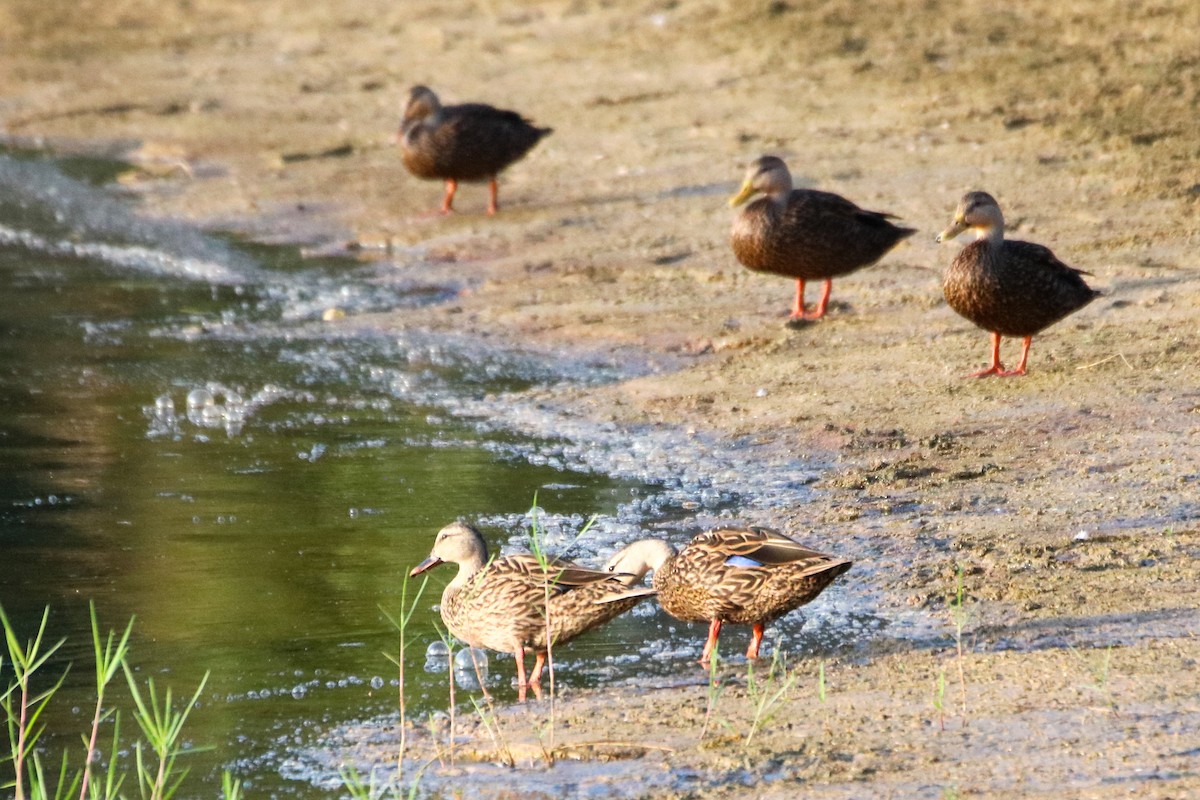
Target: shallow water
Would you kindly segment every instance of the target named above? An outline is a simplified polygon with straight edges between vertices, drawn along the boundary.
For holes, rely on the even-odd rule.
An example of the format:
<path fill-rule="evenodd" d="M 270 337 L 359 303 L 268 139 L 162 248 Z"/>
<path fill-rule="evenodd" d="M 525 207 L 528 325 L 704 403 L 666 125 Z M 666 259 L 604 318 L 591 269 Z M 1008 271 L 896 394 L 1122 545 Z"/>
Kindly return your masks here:
<path fill-rule="evenodd" d="M 399 614 L 402 577 L 425 555 L 437 528 L 460 515 L 482 523 L 495 546 L 520 547 L 530 527 L 527 513 L 536 496 L 548 545 L 586 561 L 600 558 L 651 524 L 686 530 L 753 504 L 794 502 L 812 473 L 799 464 L 772 464 L 750 478 L 737 474 L 737 459 L 691 434 L 668 431 L 634 437 L 549 417 L 506 397 L 505 392 L 552 381 L 603 381 L 636 367 L 504 352 L 475 342 L 411 330 L 393 334 L 329 327 L 320 318 L 331 307 L 349 314 L 443 301 L 460 287 L 407 280 L 390 263 L 302 258 L 297 250 L 246 245 L 140 215 L 129 200 L 104 184 L 120 166 L 98 161 L 55 162 L 0 152 L 0 277 L 6 292 L 0 336 L 0 603 L 23 636 L 32 636 L 44 607 L 51 607 L 49 638 L 68 640 L 46 671 L 73 668 L 51 713 L 49 742 L 74 746 L 90 715 L 92 677 L 87 605 L 94 601 L 103 628 L 119 629 L 136 618 L 131 659 L 140 674 L 184 697 L 210 675 L 187 731 L 189 745 L 213 749 L 187 756 L 200 786 L 216 787 L 222 767 L 231 769 L 259 795 L 324 796 L 324 790 L 280 774 L 281 763 L 340 723 L 394 712 L 397 671 L 382 654 L 397 650 L 397 636 L 380 609 Z M 649 604 L 558 653 L 562 682 L 579 688 L 616 678 L 672 674 L 694 659 L 704 632 L 676 623 Z M 834 587 L 802 631 L 799 615 L 776 627 L 776 642 L 800 653 L 869 635 L 882 623 Z M 421 716 L 445 707 L 445 673 L 424 669 L 424 646 L 435 640 L 433 604 L 449 575 L 435 572 L 416 614 L 407 666 L 410 712 Z M 493 655 L 489 685 L 511 700 L 512 659 Z M 574 540 L 593 513 L 598 520 L 584 537 Z"/>

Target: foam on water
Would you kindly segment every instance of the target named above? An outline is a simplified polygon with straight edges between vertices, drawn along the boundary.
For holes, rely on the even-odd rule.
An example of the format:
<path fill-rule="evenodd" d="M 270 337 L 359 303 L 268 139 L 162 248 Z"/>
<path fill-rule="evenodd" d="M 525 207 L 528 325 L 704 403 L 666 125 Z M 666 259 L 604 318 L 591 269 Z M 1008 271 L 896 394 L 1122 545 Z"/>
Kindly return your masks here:
<path fill-rule="evenodd" d="M 17 222 L 17 226 L 0 225 L 0 244 L 21 247 L 54 256 L 102 261 L 121 268 L 224 285 L 243 283 L 255 269 L 253 260 L 235 250 L 227 243 L 181 222 L 144 217 L 128 204 L 116 200 L 113 190 L 93 186 L 65 175 L 51 162 L 15 158 L 0 152 L 0 195 L 3 199 L 3 218 Z"/>
<path fill-rule="evenodd" d="M 592 519 L 584 507 L 573 513 L 531 512 L 500 514 L 481 507 L 475 522 L 510 532 L 506 550 L 528 550 L 530 530 L 536 528 L 548 552 L 596 565 L 621 545 L 646 535 L 646 527 L 666 528 L 675 542 L 698 528 L 803 504 L 822 466 L 748 440 L 729 442 L 678 426 L 626 426 L 592 420 L 525 390 L 554 384 L 593 385 L 671 367 L 670 363 L 576 352 L 525 352 L 458 334 L 409 330 L 387 333 L 319 323 L 326 310 L 373 311 L 444 299 L 457 289 L 423 285 L 381 263 L 306 264 L 273 271 L 227 242 L 175 223 L 146 220 L 106 191 L 62 176 L 45 166 L 0 155 L 0 204 L 20 206 L 0 229 L 0 244 L 63 258 L 93 261 L 134 272 L 235 288 L 212 294 L 217 311 L 187 311 L 187 318 L 159 320 L 148 335 L 185 342 L 217 340 L 249 362 L 258 359 L 287 368 L 241 383 L 209 363 L 167 377 L 139 399 L 148 439 L 205 442 L 212 433 L 253 447 L 256 428 L 285 435 L 298 421 L 324 441 L 304 440 L 287 453 L 318 472 L 342 453 L 388 446 L 377 439 L 343 443 L 319 431 L 344 425 L 349 411 L 375 411 L 391 422 L 394 409 L 416 407 L 435 431 L 401 432 L 398 439 L 425 447 L 471 446 L 563 476 L 542 486 L 545 493 L 569 489 L 576 473 L 609 474 L 639 485 L 623 489 L 613 514 Z M 606 682 L 632 673 L 671 676 L 683 661 L 694 661 L 703 642 L 703 631 L 674 622 L 646 602 L 635 613 L 638 623 L 654 629 L 646 642 L 604 642 L 601 631 L 560 652 L 565 670 Z M 771 628 L 769 647 L 802 652 L 815 652 L 873 636 L 884 624 L 873 612 L 875 599 L 857 581 L 853 594 L 835 585 L 803 617 L 792 615 Z M 310 674 L 281 674 L 226 701 L 252 703 L 275 698 L 311 702 L 315 696 L 388 685 L 370 674 Z M 293 752 L 308 739 L 308 731 L 287 730 L 261 760 L 272 767 L 288 758 L 307 779 L 320 780 Z M 452 668 L 460 683 L 473 678 L 481 653 L 458 651 Z M 480 670 L 488 686 L 512 682 L 511 662 L 489 672 L 482 661 Z M 126 329 L 98 325 L 84 333 L 92 340 L 117 339 Z M 451 670 L 447 653 L 428 652 L 426 669 Z M 260 414 L 265 407 L 283 402 L 291 405 L 286 414 Z M 357 501 L 349 516 L 372 511 Z M 322 720 L 304 719 L 304 727 L 321 726 Z M 512 660 L 502 653 L 493 662 Z"/>
<path fill-rule="evenodd" d="M 114 266 L 166 276 L 185 278 L 215 284 L 234 285 L 243 283 L 246 279 L 219 262 L 177 255 L 141 245 L 121 245 L 96 242 L 76 242 L 64 240 L 52 240 L 28 231 L 16 230 L 0 224 L 0 245 L 19 246 L 51 256 L 102 261 Z"/>

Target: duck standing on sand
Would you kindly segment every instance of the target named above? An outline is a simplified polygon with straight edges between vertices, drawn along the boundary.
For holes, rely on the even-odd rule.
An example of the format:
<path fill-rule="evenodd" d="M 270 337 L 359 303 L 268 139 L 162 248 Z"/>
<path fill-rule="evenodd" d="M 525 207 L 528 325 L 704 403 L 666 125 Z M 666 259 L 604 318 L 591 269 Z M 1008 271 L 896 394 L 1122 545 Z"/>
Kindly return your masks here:
<path fill-rule="evenodd" d="M 987 192 L 975 191 L 965 195 L 957 206 L 952 224 L 936 238 L 939 243 L 953 238 L 967 230 L 975 230 L 976 240 L 965 246 L 946 270 L 943 281 L 943 293 L 948 305 L 963 317 L 991 333 L 992 353 L 990 366 L 970 377 L 1025 375 L 1032 337 L 1051 325 L 1085 306 L 1101 294 L 1089 287 L 1082 276 L 1090 274 L 1063 264 L 1046 246 L 1004 238 L 1004 219 L 997 201 Z M 1023 337 L 1023 346 L 1019 364 L 1015 369 L 1006 370 L 1000 360 L 1001 336 Z"/>
<path fill-rule="evenodd" d="M 796 297 L 791 313 L 791 319 L 816 320 L 825 315 L 834 277 L 846 275 L 876 262 L 900 241 L 913 234 L 916 230 L 893 225 L 890 214 L 865 210 L 837 194 L 809 189 L 794 189 L 790 171 L 782 160 L 773 156 L 761 156 L 750 165 L 740 191 L 728 201 L 734 208 L 760 192 L 764 196 L 751 203 L 734 218 L 731 236 L 732 249 L 739 260 L 747 269 L 796 279 Z M 816 309 L 810 313 L 805 311 L 804 297 L 805 283 L 810 280 L 824 280 L 823 290 Z"/>
<path fill-rule="evenodd" d="M 434 92 L 419 84 L 410 90 L 398 136 L 404 165 L 415 176 L 428 179 L 440 179 L 446 181 L 446 192 L 441 209 L 442 214 L 450 214 L 458 181 L 489 181 L 488 215 L 494 215 L 498 208 L 497 174 L 529 152 L 552 129 L 536 127 L 518 113 L 479 103 L 443 106 Z"/>
<path fill-rule="evenodd" d="M 722 528 L 697 535 L 679 552 L 662 539 L 645 539 L 633 542 L 608 560 L 606 570 L 634 576 L 635 583 L 653 569 L 652 583 L 664 611 L 682 621 L 710 622 L 710 628 L 699 663 L 708 664 L 724 622 L 752 625 L 752 638 L 746 654 L 748 659 L 757 659 L 765 625 L 816 598 L 834 579 L 851 568 L 851 561 L 811 550 L 780 533 L 763 527 Z"/>
<path fill-rule="evenodd" d="M 655 593 L 650 589 L 631 587 L 633 577 L 583 567 L 566 561 L 550 561 L 546 569 L 532 553 L 518 554 L 489 560 L 486 542 L 476 528 L 458 520 L 438 531 L 430 556 L 410 572 L 412 577 L 446 562 L 458 564 L 458 573 L 443 591 L 440 613 L 450 633 L 472 646 L 512 653 L 516 656 L 519 698 L 524 701 L 527 687 L 538 683 L 550 646 L 561 644 L 609 621 Z M 527 681 L 523 657 L 526 650 L 536 651 L 535 666 Z"/>

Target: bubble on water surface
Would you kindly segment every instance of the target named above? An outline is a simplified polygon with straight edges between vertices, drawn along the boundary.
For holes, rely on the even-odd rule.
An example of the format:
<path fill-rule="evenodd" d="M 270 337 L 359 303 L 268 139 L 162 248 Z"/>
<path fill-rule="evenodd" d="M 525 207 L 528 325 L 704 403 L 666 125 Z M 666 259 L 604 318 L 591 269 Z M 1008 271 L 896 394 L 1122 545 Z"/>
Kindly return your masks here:
<path fill-rule="evenodd" d="M 198 424 L 204 427 L 209 428 L 219 427 L 223 425 L 224 417 L 223 409 L 215 405 L 205 405 L 201 411 Z"/>
<path fill-rule="evenodd" d="M 469 672 L 473 674 L 477 668 L 486 680 L 488 669 L 488 654 L 486 650 L 479 648 L 463 648 L 456 653 L 454 659 L 454 667 L 457 672 Z"/>
<path fill-rule="evenodd" d="M 424 668 L 426 672 L 434 673 L 447 671 L 450 666 L 449 649 L 445 643 L 439 640 L 430 643 L 425 654 L 426 658 Z"/>
<path fill-rule="evenodd" d="M 144 407 L 144 412 L 149 421 L 149 428 L 148 435 L 152 437 L 161 436 L 177 437 L 179 430 L 179 422 L 177 417 L 173 398 L 168 394 L 164 394 L 157 397 L 153 406 Z"/>
<path fill-rule="evenodd" d="M 199 428 L 207 430 L 223 429 L 229 439 L 241 435 L 247 421 L 257 410 L 286 396 L 287 392 L 272 384 L 268 384 L 253 394 L 247 402 L 241 389 L 227 386 L 219 382 L 212 381 L 189 390 L 185 398 L 186 412 L 186 421 Z M 144 411 L 149 421 L 148 435 L 152 437 L 167 435 L 177 439 L 181 431 L 181 421 L 176 412 L 174 398 L 168 393 L 156 398 L 153 406 L 145 406 Z M 195 435 L 195 441 L 209 441 L 204 435 Z"/>
<path fill-rule="evenodd" d="M 215 399 L 210 391 L 205 388 L 197 388 L 190 391 L 187 396 L 187 406 L 190 414 L 194 412 L 199 412 L 215 403 Z"/>

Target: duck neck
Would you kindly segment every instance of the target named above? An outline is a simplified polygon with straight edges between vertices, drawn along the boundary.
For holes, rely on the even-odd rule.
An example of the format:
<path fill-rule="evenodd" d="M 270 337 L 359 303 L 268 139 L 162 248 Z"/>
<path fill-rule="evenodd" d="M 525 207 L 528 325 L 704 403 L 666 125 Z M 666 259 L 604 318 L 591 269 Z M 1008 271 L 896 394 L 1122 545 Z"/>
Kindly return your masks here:
<path fill-rule="evenodd" d="M 677 554 L 674 548 L 666 542 L 661 540 L 647 540 L 644 545 L 644 568 L 638 577 L 639 581 L 648 571 L 653 570 L 654 574 L 652 581 L 657 581 L 664 568 L 675 558 Z"/>
<path fill-rule="evenodd" d="M 444 589 L 443 598 L 455 595 L 461 591 L 477 573 L 486 566 L 486 552 L 471 555 L 463 561 L 458 562 L 458 570 L 456 576 Z"/>
<path fill-rule="evenodd" d="M 993 207 L 984 219 L 984 224 L 977 225 L 974 229 L 977 241 L 985 241 L 998 246 L 1004 239 L 1005 221 L 1002 213 L 998 207 Z"/>
<path fill-rule="evenodd" d="M 975 229 L 976 241 L 985 241 L 994 245 L 999 245 L 1003 242 L 1004 234 L 1003 223 L 997 225 L 993 225 L 986 227 L 979 227 Z"/>
<path fill-rule="evenodd" d="M 779 175 L 777 180 L 771 186 L 772 191 L 767 196 L 776 207 L 782 209 L 786 208 L 790 199 L 794 186 L 790 173 L 789 174 Z"/>

